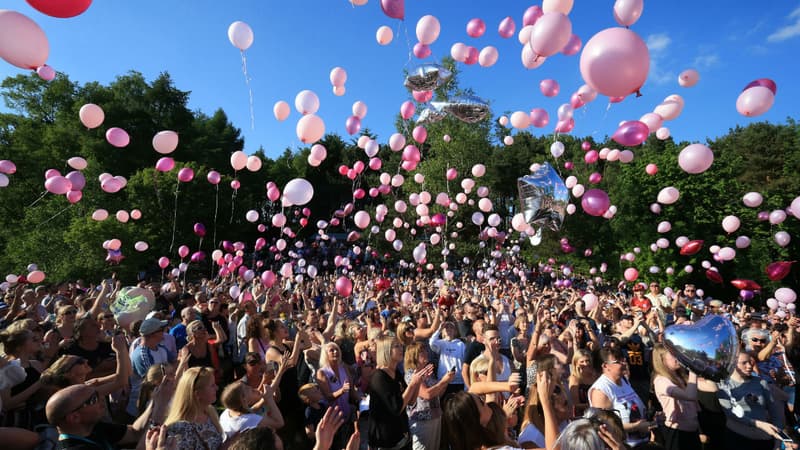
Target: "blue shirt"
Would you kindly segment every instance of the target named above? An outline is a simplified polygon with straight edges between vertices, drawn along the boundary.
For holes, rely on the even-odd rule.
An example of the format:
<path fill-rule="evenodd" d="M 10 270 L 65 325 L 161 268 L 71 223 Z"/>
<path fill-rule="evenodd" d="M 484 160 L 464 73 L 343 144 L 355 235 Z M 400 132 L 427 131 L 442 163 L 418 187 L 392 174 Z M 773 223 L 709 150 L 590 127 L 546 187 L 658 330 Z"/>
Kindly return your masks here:
<path fill-rule="evenodd" d="M 186 326 L 182 323 L 178 324 L 169 330 L 169 334 L 175 337 L 176 347 L 179 352 L 187 343 L 187 331 Z"/>

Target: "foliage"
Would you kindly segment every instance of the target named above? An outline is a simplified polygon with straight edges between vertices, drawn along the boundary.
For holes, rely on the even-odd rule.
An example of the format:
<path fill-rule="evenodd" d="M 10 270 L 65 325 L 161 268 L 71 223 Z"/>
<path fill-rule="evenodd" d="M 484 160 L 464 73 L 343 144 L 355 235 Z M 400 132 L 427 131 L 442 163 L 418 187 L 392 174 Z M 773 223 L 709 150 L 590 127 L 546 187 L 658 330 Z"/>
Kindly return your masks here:
<path fill-rule="evenodd" d="M 774 244 L 773 234 L 780 229 L 800 237 L 798 221 L 791 216 L 779 226 L 756 220 L 758 210 L 745 207 L 740 198 L 751 190 L 764 194 L 764 211 L 785 208 L 800 192 L 800 128 L 792 118 L 783 124 L 756 123 L 730 130 L 727 135 L 707 143 L 716 156 L 712 168 L 703 174 L 688 175 L 677 166 L 677 154 L 689 143 L 651 138 L 635 150 L 635 160 L 628 164 L 603 160 L 593 165 L 584 164 L 580 137 L 558 136 L 567 152 L 556 161 L 548 153 L 554 136 L 536 136 L 526 131 L 516 132 L 513 145 L 501 145 L 502 137 L 512 132 L 489 117 L 474 125 L 449 118 L 427 125 L 427 141 L 418 144 L 424 159 L 412 174 L 399 169 L 401 154 L 381 145 L 379 155 L 384 166 L 351 180 L 339 174 L 339 167 L 369 160 L 356 141 L 328 134 L 319 143 L 327 148 L 327 159 L 315 168 L 306 163 L 310 148 L 288 149 L 273 160 L 261 148 L 254 153 L 264 162 L 261 171 L 232 173 L 229 155 L 245 146 L 242 137 L 221 109 L 210 115 L 188 109 L 189 93 L 176 88 L 167 73 L 148 83 L 140 73 L 130 72 L 106 86 L 94 82 L 81 86 L 61 75 L 49 83 L 24 75 L 3 80 L 1 93 L 11 113 L 0 114 L 0 158 L 13 160 L 18 169 L 0 195 L 0 273 L 19 273 L 33 261 L 53 280 L 80 277 L 97 277 L 110 270 L 101 244 L 112 237 L 122 240 L 125 260 L 115 269 L 128 278 L 139 272 L 160 273 L 154 263 L 162 254 L 178 264 L 177 247 L 183 244 L 210 253 L 223 239 L 251 244 L 261 235 L 273 242 L 282 235 L 274 226 L 262 233 L 243 218 L 248 210 L 256 210 L 268 226 L 274 213 L 283 212 L 301 239 L 317 235 L 317 220 L 329 221 L 349 204 L 372 213 L 383 203 L 389 210 L 377 233 L 363 229 L 360 244 L 392 259 L 411 261 L 411 251 L 419 242 L 428 242 L 427 263 L 439 263 L 476 268 L 501 242 L 490 239 L 481 245 L 478 228 L 469 218 L 476 209 L 478 186 L 488 186 L 495 211 L 505 220 L 497 231 L 508 233 L 503 250 L 519 245 L 521 257 L 532 267 L 552 257 L 583 275 L 606 261 L 609 279 L 619 279 L 625 267 L 635 266 L 643 279 L 659 279 L 671 285 L 694 281 L 709 293 L 730 298 L 737 294 L 727 282 L 733 278 L 753 279 L 770 289 L 798 282 L 796 270 L 782 283 L 769 283 L 763 273 L 767 262 L 792 259 L 798 252 L 798 237 L 784 249 Z M 588 176 L 596 170 L 604 179 L 597 187 L 606 190 L 618 211 L 612 220 L 584 215 L 577 198 L 571 199 L 578 208 L 558 233 L 546 231 L 542 244 L 535 248 L 510 229 L 510 218 L 519 210 L 516 181 L 535 162 L 550 161 L 565 178 L 572 174 L 589 189 Z M 74 205 L 43 190 L 43 172 L 52 167 L 67 173 L 66 159 L 80 155 L 88 161 L 83 199 Z M 264 185 L 271 180 L 280 188 L 296 176 L 308 179 L 315 188 L 308 225 L 300 227 L 301 208 L 284 208 L 266 198 Z M 151 148 L 152 135 L 166 128 L 180 132 L 175 171 L 160 173 L 153 168 L 160 155 Z M 478 162 L 487 166 L 487 173 L 458 208 L 435 204 L 437 193 L 445 192 L 452 203 L 462 190 L 461 182 Z M 424 191 L 431 194 L 430 214 L 443 213 L 449 218 L 441 230 L 421 224 L 408 195 Z M 405 183 L 384 196 L 353 199 L 353 190 L 378 187 L 381 172 L 404 175 Z M 88 131 L 79 123 L 78 109 L 88 101 L 102 106 L 106 114 L 105 126 Z M 751 237 L 752 246 L 738 250 L 733 262 L 715 263 L 707 249 L 712 245 L 735 247 L 735 239 L 742 234 Z M 119 210 L 140 209 L 143 219 L 121 223 L 111 218 L 99 223 L 89 216 L 99 207 L 113 215 Z M 105 171 L 128 178 L 128 186 L 117 194 L 104 193 L 96 180 Z M 660 189 L 674 185 L 682 195 L 676 205 L 664 205 L 659 215 L 649 212 Z M 104 139 L 104 128 L 119 125 L 131 135 L 131 144 L 123 149 L 112 148 Z M 447 60 L 442 63 L 454 71 L 453 78 L 434 93 L 439 101 L 469 92 L 458 85 L 456 66 Z M 693 256 L 680 256 L 674 242 L 678 236 L 705 240 L 704 250 Z M 727 283 L 711 287 L 700 265 L 705 259 L 713 263 Z M 404 248 L 397 253 L 383 235 L 397 217 L 405 224 L 396 230 Z M 741 217 L 742 229 L 728 237 L 719 225 L 725 215 Z M 326 230 L 329 235 L 342 237 L 356 229 L 349 216 Z M 178 183 L 175 172 L 182 167 L 193 167 L 197 177 L 189 183 Z M 397 130 L 412 144 L 412 130 L 417 124 L 397 118 Z M 216 187 L 205 180 L 211 168 L 223 173 L 223 181 Z M 191 230 L 194 222 L 204 223 L 208 231 L 203 243 Z M 565 236 L 577 252 L 563 255 L 558 241 Z M 650 246 L 663 237 L 670 241 L 670 247 L 653 252 Z M 662 235 L 655 230 L 660 221 L 670 221 L 673 230 Z M 633 263 L 621 262 L 618 256 L 641 249 Z M 593 149 L 616 148 L 608 139 L 591 143 Z M 211 274 L 213 264 L 208 258 L 194 269 Z M 146 241 L 151 249 L 141 253 L 132 249 L 135 241 Z M 410 204 L 402 215 L 393 207 L 398 199 Z M 645 165 L 655 163 L 660 171 L 654 176 L 645 174 Z M 444 177 L 448 168 L 455 168 L 460 176 L 450 182 Z M 383 143 L 389 138 L 363 130 L 362 134 Z M 433 232 L 444 238 L 438 246 L 428 244 Z M 426 176 L 422 186 L 412 181 L 415 172 Z M 236 192 L 229 186 L 235 177 L 242 185 Z M 572 171 L 564 169 L 564 161 L 574 161 Z M 683 270 L 689 264 L 696 270 L 690 274 Z"/>

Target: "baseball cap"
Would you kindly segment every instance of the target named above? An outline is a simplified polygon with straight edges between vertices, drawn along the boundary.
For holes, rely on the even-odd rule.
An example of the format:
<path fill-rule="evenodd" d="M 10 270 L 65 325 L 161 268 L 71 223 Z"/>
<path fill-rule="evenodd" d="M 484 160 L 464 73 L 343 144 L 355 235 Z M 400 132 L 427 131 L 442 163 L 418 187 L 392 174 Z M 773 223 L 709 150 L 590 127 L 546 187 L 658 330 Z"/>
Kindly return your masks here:
<path fill-rule="evenodd" d="M 139 332 L 141 336 L 146 336 L 155 333 L 159 331 L 163 328 L 167 326 L 168 322 L 165 320 L 161 320 L 154 318 L 146 318 L 142 323 L 140 327 Z"/>

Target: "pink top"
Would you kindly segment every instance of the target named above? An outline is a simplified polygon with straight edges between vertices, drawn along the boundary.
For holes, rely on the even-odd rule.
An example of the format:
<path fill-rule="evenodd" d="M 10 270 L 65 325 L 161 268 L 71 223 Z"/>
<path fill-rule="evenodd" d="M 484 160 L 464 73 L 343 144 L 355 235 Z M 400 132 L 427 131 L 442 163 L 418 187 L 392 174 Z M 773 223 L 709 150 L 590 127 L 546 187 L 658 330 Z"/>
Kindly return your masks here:
<path fill-rule="evenodd" d="M 654 380 L 654 387 L 656 396 L 662 407 L 665 417 L 665 425 L 672 429 L 677 429 L 682 431 L 695 432 L 699 430 L 698 417 L 698 404 L 696 398 L 693 400 L 688 400 L 689 395 L 685 389 L 674 384 L 669 378 L 657 374 Z"/>

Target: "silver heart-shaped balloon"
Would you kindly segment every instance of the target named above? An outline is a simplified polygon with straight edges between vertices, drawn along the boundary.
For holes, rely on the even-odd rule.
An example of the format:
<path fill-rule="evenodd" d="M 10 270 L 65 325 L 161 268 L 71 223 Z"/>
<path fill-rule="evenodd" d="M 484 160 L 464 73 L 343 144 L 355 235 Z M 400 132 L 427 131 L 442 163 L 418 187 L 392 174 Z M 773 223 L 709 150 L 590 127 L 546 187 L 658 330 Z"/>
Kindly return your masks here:
<path fill-rule="evenodd" d="M 408 89 L 416 91 L 431 91 L 439 87 L 453 75 L 448 69 L 436 64 L 423 64 L 411 70 L 406 77 L 404 84 Z"/>
<path fill-rule="evenodd" d="M 569 199 L 569 192 L 563 181 L 555 170 L 548 163 L 544 163 L 534 172 L 518 179 L 518 188 L 521 211 L 527 223 L 543 226 L 557 232 L 563 224 Z"/>
<path fill-rule="evenodd" d="M 711 314 L 704 317 L 696 323 L 685 325 L 673 325 L 666 328 L 664 332 L 664 345 L 681 364 L 700 376 L 718 382 L 730 376 L 735 366 L 740 348 L 738 335 L 732 323 L 723 316 Z"/>
<path fill-rule="evenodd" d="M 420 114 L 416 122 L 417 124 L 434 123 L 439 122 L 447 116 L 446 112 L 437 111 L 433 109 L 429 108 L 425 108 Z"/>
<path fill-rule="evenodd" d="M 438 111 L 443 111 L 452 115 L 462 121 L 468 123 L 476 123 L 481 121 L 489 114 L 490 110 L 488 103 L 484 100 L 476 96 L 467 95 L 461 96 L 446 102 L 431 102 L 431 106 Z"/>

